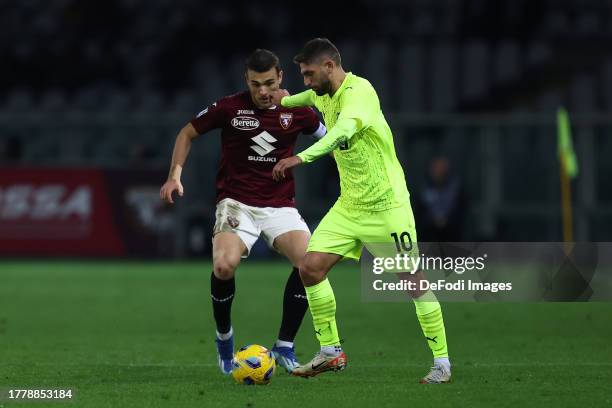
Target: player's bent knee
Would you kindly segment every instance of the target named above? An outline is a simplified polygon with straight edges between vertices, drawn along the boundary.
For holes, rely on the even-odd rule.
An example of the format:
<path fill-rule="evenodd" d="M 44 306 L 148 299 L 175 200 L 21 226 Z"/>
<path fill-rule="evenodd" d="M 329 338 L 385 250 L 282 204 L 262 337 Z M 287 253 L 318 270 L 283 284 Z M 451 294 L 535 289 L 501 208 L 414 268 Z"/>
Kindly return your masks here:
<path fill-rule="evenodd" d="M 299 270 L 300 277 L 302 281 L 305 286 L 311 286 L 320 282 L 324 280 L 327 272 L 323 269 L 318 267 L 317 265 L 307 261 L 301 263 Z"/>
<path fill-rule="evenodd" d="M 236 265 L 229 261 L 224 259 L 220 259 L 215 261 L 213 269 L 214 269 L 214 273 L 217 278 L 223 280 L 228 280 L 234 277 L 235 272 L 237 265 Z"/>

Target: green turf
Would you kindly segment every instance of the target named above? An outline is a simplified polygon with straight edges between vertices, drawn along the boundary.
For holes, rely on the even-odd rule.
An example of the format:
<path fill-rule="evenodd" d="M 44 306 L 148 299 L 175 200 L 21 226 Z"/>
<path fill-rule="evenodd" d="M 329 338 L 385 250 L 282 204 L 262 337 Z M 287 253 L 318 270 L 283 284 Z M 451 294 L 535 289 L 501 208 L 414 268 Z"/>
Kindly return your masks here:
<path fill-rule="evenodd" d="M 214 329 L 208 292 L 210 263 L 84 263 L 52 262 L 0 263 L 0 388 L 73 388 L 77 394 L 73 403 L 31 404 L 35 406 L 122 407 L 394 407 L 502 407 L 542 406 L 571 407 L 612 406 L 612 304 L 599 303 L 547 304 L 445 304 L 444 311 L 454 374 L 452 385 L 423 386 L 416 383 L 430 365 L 430 353 L 421 334 L 411 304 L 361 303 L 360 298 L 358 268 L 355 264 L 340 265 L 331 274 L 338 305 L 338 324 L 349 359 L 349 368 L 341 373 L 331 373 L 307 380 L 277 374 L 269 386 L 240 386 L 218 372 L 214 350 Z M 237 346 L 250 343 L 271 344 L 278 329 L 283 284 L 289 269 L 285 263 L 245 262 L 239 270 L 234 315 Z M 297 339 L 300 359 L 307 360 L 317 349 L 309 315 Z M 27 405 L 3 400 L 0 407 Z"/>

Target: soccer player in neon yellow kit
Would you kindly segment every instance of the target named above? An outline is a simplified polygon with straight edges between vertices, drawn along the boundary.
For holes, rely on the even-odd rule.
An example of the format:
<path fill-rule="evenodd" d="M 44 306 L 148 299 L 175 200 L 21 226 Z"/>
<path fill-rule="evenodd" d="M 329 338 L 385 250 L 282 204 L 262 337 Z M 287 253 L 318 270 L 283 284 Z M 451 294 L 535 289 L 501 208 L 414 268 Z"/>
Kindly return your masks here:
<path fill-rule="evenodd" d="M 396 156 L 391 131 L 382 113 L 378 97 L 372 85 L 365 79 L 343 70 L 340 55 L 336 47 L 327 39 L 317 38 L 308 42 L 294 60 L 299 66 L 308 90 L 292 96 L 285 90 L 279 90 L 273 96 L 273 101 L 287 107 L 314 106 L 322 113 L 328 132 L 327 136 L 295 156 L 281 160 L 273 169 L 273 177 L 277 180 L 284 178 L 287 170 L 302 164 L 311 162 L 331 152 L 337 164 L 342 192 L 338 200 L 322 220 L 311 238 L 306 255 L 300 267 L 300 275 L 305 287 L 317 337 L 322 349 L 310 362 L 295 369 L 293 375 L 308 377 L 328 371 L 338 371 L 346 368 L 347 358 L 341 347 L 335 318 L 336 306 L 334 293 L 326 276 L 330 269 L 342 258 L 360 259 L 363 243 L 394 243 L 394 237 L 407 233 L 411 243 L 417 241 L 414 219 L 402 168 Z M 430 291 L 424 292 L 416 291 L 411 293 L 421 327 L 434 356 L 434 364 L 421 383 L 444 383 L 450 381 L 451 369 L 441 308 L 434 294 Z M 422 272 L 406 277 L 412 280 L 424 279 Z"/>

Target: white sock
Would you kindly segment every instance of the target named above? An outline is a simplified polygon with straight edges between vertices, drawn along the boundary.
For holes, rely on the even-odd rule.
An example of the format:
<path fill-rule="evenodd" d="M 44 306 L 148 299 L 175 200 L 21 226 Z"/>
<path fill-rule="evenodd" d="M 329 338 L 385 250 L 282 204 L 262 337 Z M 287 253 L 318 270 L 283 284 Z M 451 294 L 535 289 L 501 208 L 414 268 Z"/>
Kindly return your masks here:
<path fill-rule="evenodd" d="M 278 347 L 284 347 L 293 348 L 294 343 L 292 342 L 285 341 L 279 340 L 277 340 L 275 345 Z"/>
<path fill-rule="evenodd" d="M 448 357 L 440 357 L 438 358 L 434 358 L 434 365 L 438 364 L 443 366 L 450 371 L 451 366 L 450 361 Z"/>
<path fill-rule="evenodd" d="M 342 351 L 342 350 L 341 346 L 337 345 L 335 346 L 331 345 L 333 346 L 321 346 L 321 352 L 327 356 L 335 356 L 339 355 Z"/>
<path fill-rule="evenodd" d="M 231 326 L 229 332 L 225 333 L 218 333 L 220 332 L 216 331 L 217 338 L 222 341 L 227 340 L 231 338 L 233 334 L 233 329 Z"/>

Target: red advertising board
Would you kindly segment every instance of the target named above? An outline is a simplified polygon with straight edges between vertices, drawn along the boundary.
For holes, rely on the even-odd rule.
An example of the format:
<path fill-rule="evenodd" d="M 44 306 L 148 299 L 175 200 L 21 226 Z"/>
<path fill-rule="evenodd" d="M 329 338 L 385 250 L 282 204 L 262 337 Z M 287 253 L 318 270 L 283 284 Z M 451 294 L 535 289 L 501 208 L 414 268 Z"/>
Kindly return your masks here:
<path fill-rule="evenodd" d="M 103 171 L 96 169 L 0 169 L 0 254 L 12 256 L 37 255 L 52 256 L 118 256 L 127 253 L 119 232 L 111 205 Z"/>

